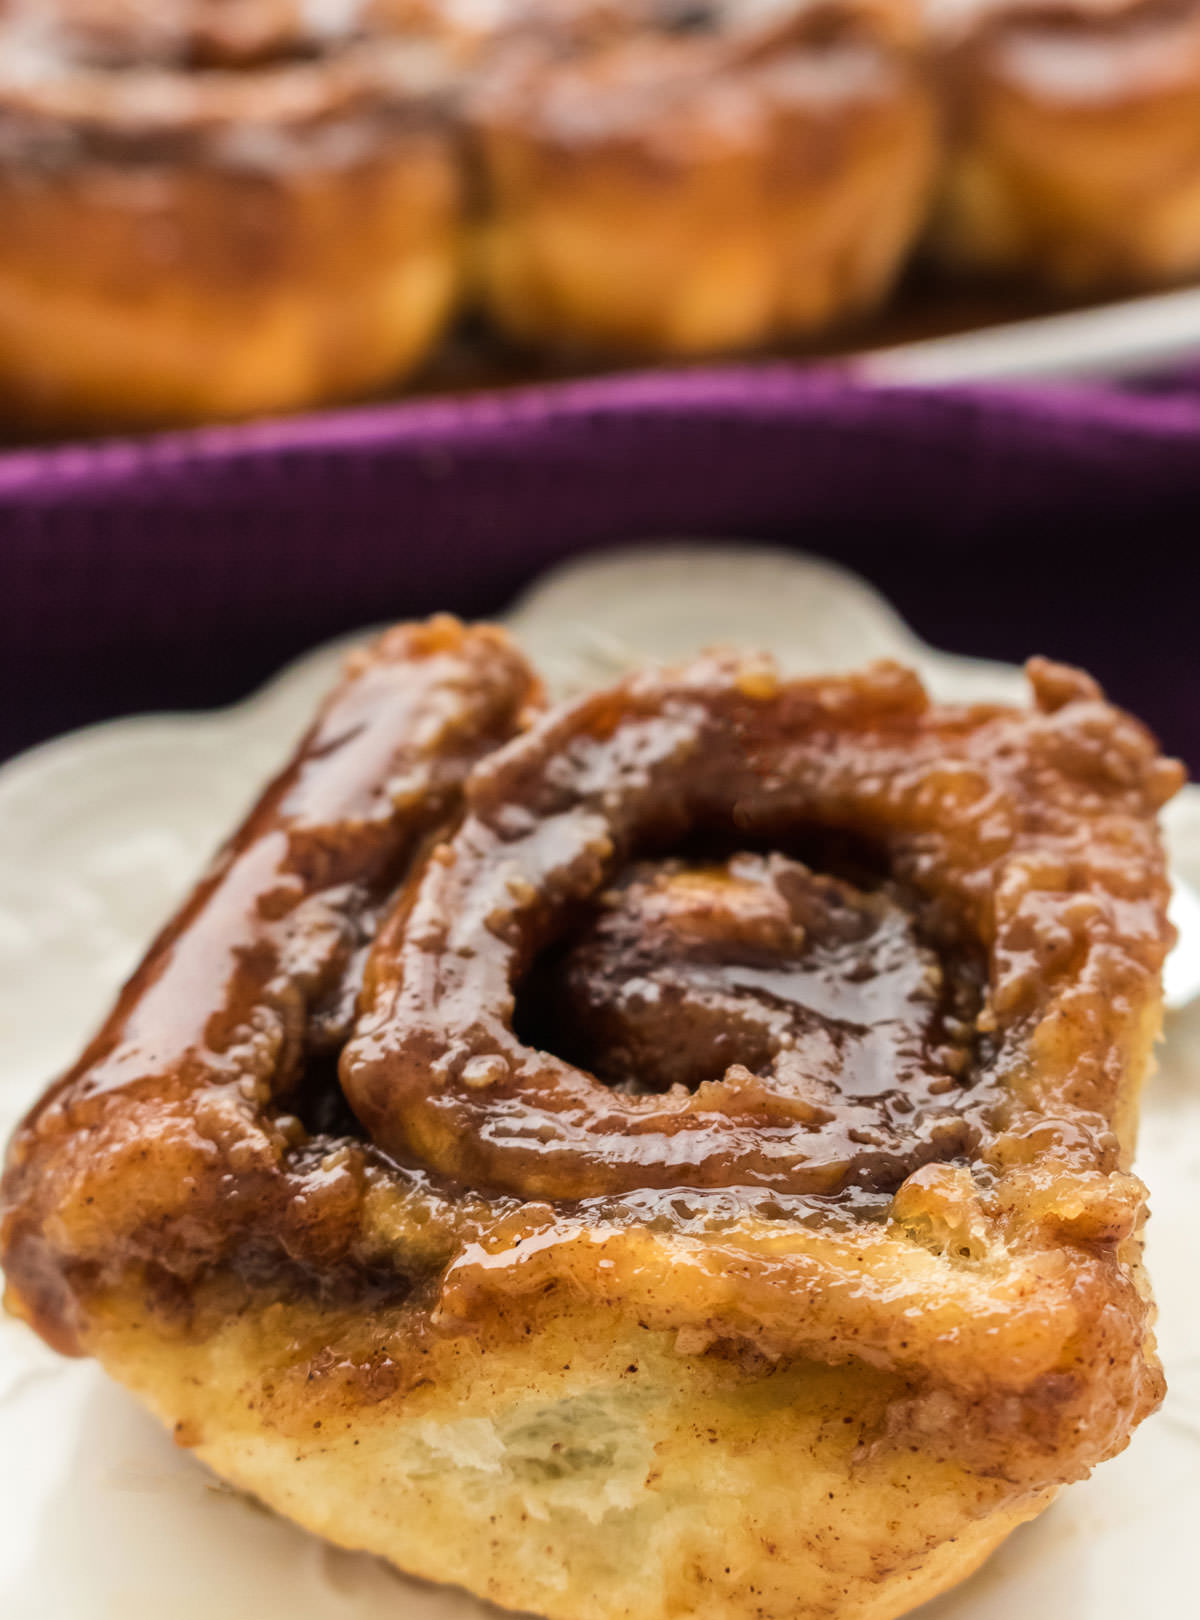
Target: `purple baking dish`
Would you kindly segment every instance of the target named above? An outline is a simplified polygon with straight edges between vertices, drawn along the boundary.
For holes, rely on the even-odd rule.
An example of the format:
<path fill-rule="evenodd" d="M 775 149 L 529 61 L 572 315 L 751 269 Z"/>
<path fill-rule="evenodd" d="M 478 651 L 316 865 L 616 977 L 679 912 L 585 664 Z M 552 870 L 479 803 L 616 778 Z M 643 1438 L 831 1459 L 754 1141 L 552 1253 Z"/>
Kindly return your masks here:
<path fill-rule="evenodd" d="M 1200 512 L 1200 374 L 1180 374 L 1157 386 L 1072 385 L 933 389 L 866 386 L 844 374 L 776 362 L 559 383 L 133 440 L 0 454 L 0 751 L 7 753 L 72 725 L 130 710 L 217 704 L 239 696 L 304 647 L 359 624 L 446 607 L 471 615 L 493 611 L 538 570 L 567 555 L 656 536 L 771 539 L 836 558 L 871 578 L 927 640 L 951 649 L 1016 660 L 1035 649 L 1089 665 L 1115 696 L 1155 723 L 1165 743 L 1200 765 L 1200 659 L 1197 655 L 1195 538 Z"/>

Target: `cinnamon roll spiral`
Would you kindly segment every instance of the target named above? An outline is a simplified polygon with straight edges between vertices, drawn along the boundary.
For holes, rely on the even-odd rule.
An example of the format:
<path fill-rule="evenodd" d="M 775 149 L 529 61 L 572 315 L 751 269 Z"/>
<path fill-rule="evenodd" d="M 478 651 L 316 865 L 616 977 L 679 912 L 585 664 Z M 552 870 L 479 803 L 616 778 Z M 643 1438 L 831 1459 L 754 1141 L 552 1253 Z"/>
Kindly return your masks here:
<path fill-rule="evenodd" d="M 341 1064 L 346 1096 L 374 1138 L 395 1154 L 412 1153 L 441 1172 L 528 1198 L 598 1196 L 651 1187 L 755 1185 L 796 1193 L 839 1192 L 848 1184 L 894 1186 L 925 1157 L 951 1157 L 968 1146 L 954 1071 L 967 1055 L 943 1029 L 944 967 L 902 906 L 777 857 L 764 869 L 749 855 L 725 865 L 636 868 L 544 995 L 570 1027 L 617 1025 L 613 1054 L 595 1050 L 592 1066 L 604 1067 L 634 1044 L 642 1060 L 614 1086 L 521 1040 L 513 1031 L 514 992 L 571 910 L 592 902 L 638 850 L 684 841 L 698 829 L 773 846 L 828 822 L 868 839 L 886 833 L 892 867 L 903 869 L 899 802 L 859 805 L 850 782 L 864 770 L 864 744 L 847 690 L 839 733 L 804 747 L 820 717 L 818 696 L 735 662 L 697 665 L 683 680 L 648 676 L 550 717 L 519 744 L 481 765 L 471 781 L 468 820 L 434 860 L 371 954 L 359 1023 Z M 891 778 L 915 757 L 903 680 L 891 694 L 883 677 L 868 689 L 873 770 Z M 881 707 L 899 705 L 895 735 L 878 732 Z M 669 1079 L 671 1061 L 682 1061 L 689 1083 Z"/>
<path fill-rule="evenodd" d="M 354 663 L 307 738 L 126 987 L 110 1021 L 17 1132 L 3 1185 L 8 1302 L 60 1348 L 96 1354 L 223 1474 L 322 1534 L 518 1608 L 558 1617 L 894 1616 L 961 1577 L 1058 1489 L 1118 1449 L 1162 1395 L 1139 1251 L 1145 1192 L 1128 1171 L 1137 1093 L 1158 1022 L 1160 968 L 1170 936 L 1156 814 L 1180 775 L 1085 676 L 1035 660 L 1032 710 L 935 706 L 912 674 L 891 665 L 828 680 L 785 680 L 762 659 L 714 655 L 540 712 L 538 681 L 502 635 L 441 621 L 391 632 Z"/>

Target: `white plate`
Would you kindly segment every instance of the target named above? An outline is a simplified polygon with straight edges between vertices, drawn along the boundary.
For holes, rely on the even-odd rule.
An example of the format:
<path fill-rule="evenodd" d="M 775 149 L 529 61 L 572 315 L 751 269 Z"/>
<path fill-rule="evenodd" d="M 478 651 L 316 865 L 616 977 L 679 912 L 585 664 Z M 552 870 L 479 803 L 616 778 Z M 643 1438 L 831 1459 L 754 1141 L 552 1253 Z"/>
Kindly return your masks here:
<path fill-rule="evenodd" d="M 1200 351 L 1200 288 L 1189 287 L 1036 318 L 1002 320 L 966 331 L 861 352 L 851 359 L 853 373 L 867 383 L 909 386 L 1028 380 L 1137 377 L 1194 359 Z"/>
<path fill-rule="evenodd" d="M 0 1614 L 7 1620 L 459 1620 L 495 1613 L 461 1594 L 411 1583 L 369 1558 L 336 1552 L 226 1490 L 90 1364 L 59 1361 L 15 1321 L 0 1319 Z M 249 702 L 218 714 L 130 719 L 81 732 L 31 752 L 0 772 L 0 1136 L 56 1070 L 71 1059 L 148 938 L 272 767 L 281 761 L 334 672 L 341 649 L 326 648 L 301 661 Z M 1200 1519 L 1200 1291 L 1195 1287 L 1194 1230 L 1200 1199 L 1200 1009 L 1173 1020 L 1162 1067 L 1146 1098 L 1140 1167 L 1155 1193 L 1149 1259 L 1161 1306 L 1161 1343 L 1172 1389 L 1164 1410 L 1142 1427 L 1128 1451 L 1066 1494 L 1039 1522 L 1016 1535 L 977 1578 L 925 1612 L 935 1620 L 1181 1620 L 1195 1613 L 1194 1538 Z M 793 670 L 833 669 L 892 654 L 918 665 L 936 692 L 948 697 L 1020 694 L 1022 677 L 1011 667 L 949 658 L 924 647 L 864 583 L 827 565 L 755 548 L 662 547 L 575 566 L 552 576 L 518 605 L 508 621 L 559 692 L 599 679 L 639 656 L 676 657 L 717 641 L 772 649 Z M 1174 859 L 1181 873 L 1200 884 L 1200 790 L 1187 790 L 1169 814 Z"/>

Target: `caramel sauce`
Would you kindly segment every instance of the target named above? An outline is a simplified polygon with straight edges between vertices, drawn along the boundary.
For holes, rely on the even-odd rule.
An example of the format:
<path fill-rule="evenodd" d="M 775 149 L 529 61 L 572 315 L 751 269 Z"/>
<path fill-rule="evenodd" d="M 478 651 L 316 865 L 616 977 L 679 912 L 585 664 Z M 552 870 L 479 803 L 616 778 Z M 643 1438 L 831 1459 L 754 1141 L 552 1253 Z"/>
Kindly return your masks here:
<path fill-rule="evenodd" d="M 384 1172 L 362 1143 L 309 1137 L 290 1102 L 324 1052 L 346 1039 L 368 942 L 381 908 L 404 879 L 431 831 L 453 822 L 470 767 L 517 729 L 525 705 L 538 697 L 537 681 L 502 634 L 441 619 L 388 633 L 367 655 L 358 655 L 286 769 L 271 785 L 124 988 L 113 1011 L 74 1067 L 49 1092 L 12 1141 L 5 1184 L 4 1262 L 47 1338 L 69 1345 L 72 1288 L 63 1284 L 63 1268 L 90 1278 L 97 1244 L 107 1248 L 106 1268 L 141 1264 L 183 1279 L 215 1264 L 312 1277 L 321 1287 L 338 1266 L 361 1278 L 373 1263 L 349 1251 L 362 1204 Z M 47 1221 L 73 1233 L 63 1254 L 48 1235 Z M 418 1176 L 409 1188 L 415 1206 L 426 1194 Z"/>
<path fill-rule="evenodd" d="M 0 153 L 35 168 L 78 164 L 81 154 L 98 163 L 196 162 L 252 172 L 335 167 L 376 157 L 405 134 L 470 137 L 477 116 L 544 123 L 569 140 L 616 133 L 678 99 L 731 79 L 740 122 L 752 117 L 755 98 L 822 108 L 843 102 L 846 113 L 890 83 L 894 50 L 911 42 L 914 18 L 904 0 L 838 0 L 800 7 L 763 0 L 747 8 L 719 0 L 700 8 L 661 0 L 581 0 L 503 4 L 490 0 L 189 0 L 149 8 L 138 0 L 40 0 L 6 5 L 0 0 Z"/>
<path fill-rule="evenodd" d="M 540 1042 L 623 1093 L 693 1094 L 693 1104 L 730 1102 L 786 1132 L 803 1126 L 802 1150 L 811 1166 L 823 1158 L 832 1186 L 854 1179 L 861 1187 L 893 1187 L 924 1158 L 969 1151 L 976 1133 L 962 1112 L 965 1102 L 981 1103 L 971 1084 L 972 1015 L 980 1004 L 980 985 L 961 949 L 946 960 L 918 938 L 913 916 L 894 895 L 862 891 L 781 856 L 738 855 L 717 866 L 670 862 L 635 864 L 601 900 L 599 912 L 518 992 L 518 1020 L 525 998 L 536 1003 L 535 1023 L 549 1038 Z"/>

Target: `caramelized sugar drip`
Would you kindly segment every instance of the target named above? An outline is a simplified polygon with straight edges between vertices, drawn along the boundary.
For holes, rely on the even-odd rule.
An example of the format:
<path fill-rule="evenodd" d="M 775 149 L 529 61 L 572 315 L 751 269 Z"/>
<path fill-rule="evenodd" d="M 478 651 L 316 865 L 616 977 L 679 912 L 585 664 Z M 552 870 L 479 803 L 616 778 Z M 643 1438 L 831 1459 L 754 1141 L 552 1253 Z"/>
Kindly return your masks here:
<path fill-rule="evenodd" d="M 830 1162 L 864 1186 L 893 1186 L 917 1161 L 969 1151 L 976 1135 L 963 1109 L 973 1099 L 970 1047 L 981 996 L 976 964 L 961 949 L 945 956 L 919 940 L 913 916 L 892 893 L 866 893 L 779 855 L 740 854 L 717 866 L 670 861 L 637 863 L 604 895 L 587 926 L 536 966 L 518 997 L 518 1024 L 527 1043 L 542 1045 L 624 1093 L 693 1093 L 696 1106 L 728 1106 L 730 1097 L 826 1143 Z"/>
<path fill-rule="evenodd" d="M 511 736 L 540 690 L 530 670 L 503 633 L 442 618 L 386 632 L 368 651 L 356 653 L 289 764 L 263 795 L 176 917 L 154 942 L 98 1034 L 13 1139 L 5 1182 L 4 1257 L 9 1276 L 22 1275 L 26 1310 L 51 1340 L 67 1348 L 73 1336 L 73 1270 L 117 1272 L 138 1264 L 181 1278 L 227 1262 L 260 1278 L 274 1261 L 282 1278 L 306 1271 L 322 1289 L 339 1265 L 355 1278 L 370 1274 L 374 1260 L 350 1252 L 363 1203 L 385 1174 L 358 1131 L 334 1138 L 349 1113 L 336 1087 L 336 1059 L 353 1017 L 365 952 L 380 918 L 436 831 L 449 829 L 461 812 L 464 781 L 475 763 Z"/>

